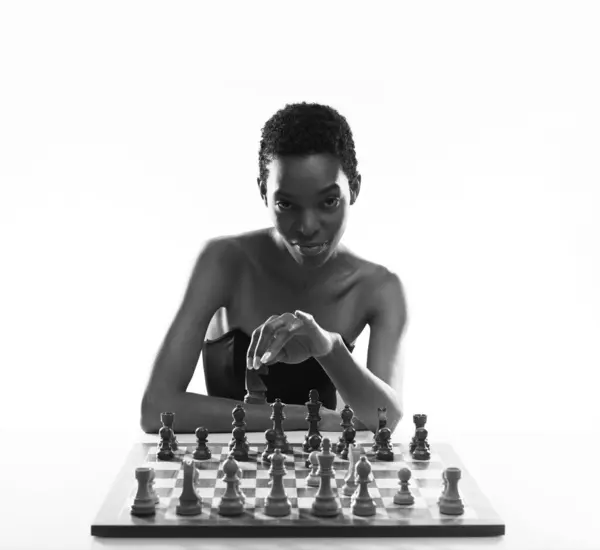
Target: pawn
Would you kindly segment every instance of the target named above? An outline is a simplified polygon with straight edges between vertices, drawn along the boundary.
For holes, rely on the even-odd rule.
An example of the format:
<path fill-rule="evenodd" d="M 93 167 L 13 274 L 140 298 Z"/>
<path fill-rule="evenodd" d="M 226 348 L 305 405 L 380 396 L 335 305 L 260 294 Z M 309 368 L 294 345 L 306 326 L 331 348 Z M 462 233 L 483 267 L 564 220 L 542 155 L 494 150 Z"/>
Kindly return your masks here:
<path fill-rule="evenodd" d="M 367 486 L 370 481 L 370 476 L 372 468 L 365 455 L 362 455 L 355 469 L 355 473 L 359 487 L 358 490 L 351 499 L 351 509 L 353 514 L 359 516 L 371 516 L 376 514 L 376 506 L 374 501 L 370 495 Z"/>
<path fill-rule="evenodd" d="M 439 500 L 439 507 L 440 513 L 451 515 L 461 515 L 464 511 L 464 506 L 458 490 L 458 482 L 461 477 L 461 470 L 456 467 L 449 467 L 444 471 L 445 489 Z"/>
<path fill-rule="evenodd" d="M 415 449 L 412 455 L 415 460 L 430 460 L 430 452 L 426 440 L 428 433 L 425 428 L 418 428 L 416 431 L 416 436 L 417 440 Z"/>
<path fill-rule="evenodd" d="M 237 427 L 233 429 L 232 433 L 234 440 L 234 445 L 232 450 L 233 456 L 236 460 L 241 461 L 248 461 L 249 459 L 248 444 L 247 446 L 246 439 L 245 431 L 242 427 Z"/>
<path fill-rule="evenodd" d="M 409 481 L 412 475 L 410 469 L 406 468 L 402 468 L 398 471 L 398 475 L 400 488 L 394 496 L 393 501 L 395 504 L 402 505 L 414 505 L 414 497 L 410 491 L 409 486 Z"/>
<path fill-rule="evenodd" d="M 342 489 L 342 493 L 347 496 L 352 496 L 358 487 L 356 480 L 356 475 L 355 468 L 360 458 L 361 450 L 355 443 L 349 443 L 345 450 L 347 451 L 350 447 L 349 458 L 349 466 L 347 474 L 344 479 L 345 483 Z"/>
<path fill-rule="evenodd" d="M 393 448 L 391 441 L 391 430 L 386 427 L 379 429 L 379 436 L 380 446 L 376 453 L 376 458 L 383 461 L 393 461 L 394 457 Z"/>
<path fill-rule="evenodd" d="M 320 451 L 322 442 L 322 438 L 319 434 L 314 434 L 307 440 L 309 451 L 309 457 L 307 457 L 305 464 L 306 467 L 309 468 L 311 467 L 310 457 L 310 453 L 314 451 Z"/>
<path fill-rule="evenodd" d="M 307 486 L 312 487 L 319 487 L 320 483 L 320 478 L 318 474 L 319 464 L 318 457 L 319 451 L 314 449 L 309 455 L 308 460 L 310 463 L 311 470 L 307 476 L 305 480 Z"/>
<path fill-rule="evenodd" d="M 348 426 L 350 427 L 345 428 L 342 436 L 344 440 L 344 447 L 341 452 L 340 456 L 343 460 L 347 460 L 349 455 L 349 450 L 351 445 L 354 445 L 356 430 L 353 426 Z"/>
<path fill-rule="evenodd" d="M 159 431 L 159 435 L 161 440 L 157 454 L 157 458 L 160 460 L 171 460 L 175 457 L 171 446 L 172 432 L 170 428 L 166 426 L 162 426 Z"/>
<path fill-rule="evenodd" d="M 196 449 L 193 454 L 193 458 L 197 460 L 206 460 L 211 458 L 212 454 L 210 450 L 207 445 L 208 430 L 204 427 L 200 427 L 195 430 L 195 434 L 197 439 L 197 445 Z"/>
<path fill-rule="evenodd" d="M 287 472 L 284 464 L 285 458 L 280 449 L 276 449 L 271 458 L 271 467 L 269 471 L 272 480 L 271 489 L 265 501 L 264 511 L 266 515 L 274 517 L 282 517 L 290 514 L 291 510 L 291 503 L 285 491 L 283 479 Z"/>
<path fill-rule="evenodd" d="M 183 516 L 194 516 L 200 514 L 202 510 L 202 502 L 201 498 L 196 492 L 194 481 L 196 474 L 196 468 L 192 460 L 185 460 L 183 463 L 184 478 L 183 479 L 183 489 L 179 499 L 179 503 L 176 507 L 176 514 Z"/>
<path fill-rule="evenodd" d="M 137 516 L 150 516 L 156 514 L 156 506 L 154 497 L 150 490 L 151 468 L 147 467 L 140 467 L 135 469 L 135 476 L 138 483 L 138 489 L 131 508 L 131 514 Z"/>
<path fill-rule="evenodd" d="M 276 448 L 276 443 L 277 435 L 274 429 L 269 429 L 265 431 L 265 438 L 267 442 L 267 445 L 262 455 L 262 461 L 269 463 L 270 461 L 270 457 L 274 452 Z"/>
<path fill-rule="evenodd" d="M 227 486 L 225 492 L 222 497 L 217 510 L 220 515 L 227 516 L 236 516 L 244 514 L 244 504 L 242 499 L 239 494 L 238 489 L 239 478 L 238 476 L 239 466 L 231 454 L 223 464 L 222 469 L 224 473 L 223 479 Z"/>
<path fill-rule="evenodd" d="M 155 504 L 159 504 L 160 503 L 160 499 L 156 491 L 155 486 L 155 478 L 156 476 L 154 468 L 150 468 L 149 487 L 149 491 L 152 496 L 154 499 Z"/>

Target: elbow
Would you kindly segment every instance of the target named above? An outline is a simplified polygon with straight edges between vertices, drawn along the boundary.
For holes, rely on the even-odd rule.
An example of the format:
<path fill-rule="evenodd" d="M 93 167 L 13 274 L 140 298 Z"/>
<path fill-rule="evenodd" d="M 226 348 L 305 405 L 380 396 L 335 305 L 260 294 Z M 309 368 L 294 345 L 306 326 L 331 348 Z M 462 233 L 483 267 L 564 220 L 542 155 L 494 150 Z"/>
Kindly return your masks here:
<path fill-rule="evenodd" d="M 156 401 L 153 400 L 149 394 L 145 393 L 142 399 L 140 414 L 140 426 L 143 431 L 148 434 L 156 434 L 162 425 L 160 421 L 160 407 L 157 406 Z"/>

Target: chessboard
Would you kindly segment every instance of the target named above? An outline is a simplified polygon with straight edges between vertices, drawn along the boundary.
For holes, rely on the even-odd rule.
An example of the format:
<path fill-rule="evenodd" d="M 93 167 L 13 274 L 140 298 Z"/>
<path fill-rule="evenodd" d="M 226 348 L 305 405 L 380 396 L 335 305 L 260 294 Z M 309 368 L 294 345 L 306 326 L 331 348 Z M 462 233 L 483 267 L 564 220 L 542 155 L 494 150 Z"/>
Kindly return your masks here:
<path fill-rule="evenodd" d="M 305 464 L 309 455 L 302 448 L 303 432 L 287 432 L 293 452 L 286 455 L 285 466 L 287 473 L 283 480 L 286 493 L 292 505 L 291 513 L 284 517 L 270 517 L 263 512 L 265 499 L 269 493 L 269 464 L 262 461 L 261 456 L 265 446 L 260 433 L 249 433 L 249 460 L 238 462 L 241 472 L 240 488 L 245 495 L 244 514 L 232 518 L 218 514 L 218 504 L 226 489 L 222 468 L 230 453 L 231 434 L 212 434 L 207 442 L 212 454 L 210 459 L 193 461 L 192 455 L 195 448 L 193 436 L 178 436 L 180 443 L 173 460 L 158 460 L 156 443 L 139 443 L 134 446 L 91 528 L 91 535 L 105 537 L 325 537 L 386 536 L 390 537 L 415 536 L 495 536 L 505 534 L 505 526 L 449 444 L 432 442 L 430 460 L 416 460 L 411 456 L 408 445 L 393 443 L 393 461 L 378 460 L 372 449 L 373 433 L 357 432 L 356 441 L 372 466 L 369 492 L 376 505 L 376 515 L 365 517 L 353 515 L 349 499 L 341 491 L 348 468 L 348 461 L 336 455 L 333 465 L 335 473 L 335 486 L 343 509 L 336 517 L 317 517 L 311 513 L 311 505 L 319 488 L 307 486 L 306 478 L 311 469 Z M 140 467 L 149 467 L 155 470 L 154 489 L 160 500 L 153 515 L 145 517 L 132 515 L 131 510 L 138 486 L 134 471 Z M 443 489 L 442 472 L 449 467 L 461 468 L 459 488 L 465 511 L 460 515 L 454 516 L 441 514 L 437 502 Z M 192 460 L 197 470 L 196 491 L 202 500 L 202 512 L 195 516 L 180 516 L 175 512 L 183 486 L 183 461 Z M 414 497 L 413 505 L 396 505 L 393 500 L 399 488 L 398 471 L 403 468 L 411 469 L 410 490 Z M 331 434 L 331 441 L 336 441 L 339 434 Z"/>

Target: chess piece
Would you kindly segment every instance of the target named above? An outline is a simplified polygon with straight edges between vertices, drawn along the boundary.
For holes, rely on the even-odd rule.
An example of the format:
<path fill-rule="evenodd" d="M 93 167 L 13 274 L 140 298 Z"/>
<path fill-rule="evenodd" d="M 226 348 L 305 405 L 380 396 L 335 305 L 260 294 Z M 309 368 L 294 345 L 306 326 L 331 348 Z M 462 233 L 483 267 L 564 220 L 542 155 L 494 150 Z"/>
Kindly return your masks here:
<path fill-rule="evenodd" d="M 287 516 L 291 511 L 291 503 L 286 494 L 283 481 L 284 476 L 288 473 L 284 465 L 285 459 L 285 455 L 282 454 L 280 449 L 276 449 L 271 458 L 271 466 L 269 472 L 272 481 L 271 485 L 271 489 L 265 501 L 264 511 L 266 515 L 276 517 Z"/>
<path fill-rule="evenodd" d="M 393 448 L 391 441 L 391 430 L 386 427 L 379 429 L 379 448 L 376 453 L 376 458 L 383 461 L 393 461 L 394 457 Z"/>
<path fill-rule="evenodd" d="M 195 434 L 197 439 L 197 445 L 196 449 L 193 454 L 193 458 L 197 460 L 206 460 L 211 458 L 212 454 L 210 450 L 207 445 L 208 430 L 203 427 L 199 427 L 195 430 Z"/>
<path fill-rule="evenodd" d="M 356 480 L 356 476 L 355 467 L 361 455 L 361 448 L 354 443 L 349 443 L 345 450 L 347 452 L 349 461 L 349 466 L 347 474 L 344 479 L 345 483 L 342 489 L 342 493 L 346 496 L 352 496 L 358 487 Z"/>
<path fill-rule="evenodd" d="M 312 436 L 316 435 L 320 437 L 321 435 L 318 428 L 318 424 L 321 419 L 319 412 L 322 404 L 319 400 L 319 395 L 317 389 L 312 389 L 309 393 L 309 401 L 304 404 L 307 406 L 308 412 L 305 419 L 309 424 L 309 428 L 304 441 L 303 448 L 304 452 L 311 452 L 311 449 L 309 441 Z"/>
<path fill-rule="evenodd" d="M 270 461 L 270 457 L 274 452 L 276 448 L 276 441 L 277 435 L 274 429 L 270 429 L 265 431 L 265 438 L 267 442 L 267 445 L 262 455 L 262 461 L 269 463 Z"/>
<path fill-rule="evenodd" d="M 354 413 L 352 409 L 346 404 L 344 408 L 340 414 L 342 421 L 340 425 L 342 429 L 342 434 L 340 437 L 336 446 L 336 453 L 342 453 L 346 447 L 347 442 L 344 434 L 347 428 L 354 428 L 353 423 L 353 419 Z"/>
<path fill-rule="evenodd" d="M 448 515 L 460 515 L 464 513 L 464 505 L 458 490 L 458 482 L 461 477 L 461 470 L 456 467 L 448 467 L 444 472 L 444 477 L 446 481 L 446 487 L 439 500 L 439 509 L 440 513 Z"/>
<path fill-rule="evenodd" d="M 172 430 L 167 426 L 162 426 L 159 430 L 159 435 L 161 439 L 159 444 L 159 448 L 157 454 L 157 458 L 160 460 L 171 460 L 174 458 L 174 454 L 172 450 L 171 445 Z"/>
<path fill-rule="evenodd" d="M 311 470 L 310 471 L 306 478 L 306 485 L 309 487 L 319 487 L 320 483 L 320 478 L 318 474 L 319 464 L 318 457 L 319 451 L 315 450 L 309 454 L 308 461 L 309 461 Z"/>
<path fill-rule="evenodd" d="M 351 507 L 352 513 L 358 516 L 371 516 L 376 514 L 376 505 L 369 493 L 367 485 L 371 482 L 370 476 L 372 468 L 367 458 L 363 454 L 358 462 L 355 469 L 355 473 L 359 487 L 357 492 L 355 492 L 351 500 Z"/>
<path fill-rule="evenodd" d="M 147 467 L 138 467 L 135 471 L 135 476 L 138 484 L 138 488 L 131 509 L 131 514 L 137 516 L 150 516 L 156 514 L 156 506 L 154 496 L 150 493 L 149 484 L 151 476 L 151 468 Z"/>
<path fill-rule="evenodd" d="M 442 473 L 442 489 L 440 495 L 440 496 L 437 501 L 438 505 L 440 503 L 441 497 L 446 491 L 447 489 L 447 482 L 445 469 Z"/>
<path fill-rule="evenodd" d="M 386 427 L 387 423 L 387 407 L 382 408 L 378 407 L 378 428 L 374 435 L 373 440 L 374 438 L 374 443 L 372 447 L 372 452 L 377 452 L 380 447 L 380 443 L 379 439 L 380 431 L 382 428 Z"/>
<path fill-rule="evenodd" d="M 355 437 L 356 433 L 356 429 L 352 426 L 348 426 L 350 427 L 345 428 L 342 436 L 345 442 L 344 447 L 339 456 L 344 460 L 348 460 L 348 450 L 352 444 L 354 444 Z"/>
<path fill-rule="evenodd" d="M 270 405 L 272 409 L 272 413 L 270 418 L 273 422 L 273 428 L 276 434 L 275 447 L 280 449 L 284 453 L 289 454 L 294 452 L 291 446 L 288 442 L 287 438 L 283 430 L 282 424 L 286 417 L 284 413 L 285 404 L 278 398 Z"/>
<path fill-rule="evenodd" d="M 319 488 L 311 507 L 312 514 L 319 517 L 330 517 L 338 515 L 341 511 L 341 504 L 332 486 L 332 479 L 335 484 L 335 473 L 332 466 L 336 455 L 330 452 L 331 445 L 330 438 L 324 437 L 322 445 L 324 450 L 316 455 L 320 466 L 317 473 L 320 479 Z"/>
<path fill-rule="evenodd" d="M 266 396 L 267 389 L 265 384 L 261 377 L 264 375 L 268 375 L 268 366 L 263 364 L 258 370 L 254 369 L 246 369 L 245 374 L 245 385 L 246 393 L 244 399 L 244 403 L 253 404 L 266 404 L 267 401 Z"/>
<path fill-rule="evenodd" d="M 183 479 L 183 489 L 179 499 L 179 503 L 176 507 L 176 514 L 183 516 L 194 516 L 200 514 L 202 510 L 202 499 L 196 492 L 194 481 L 196 468 L 192 460 L 184 460 L 183 465 L 184 476 Z"/>
<path fill-rule="evenodd" d="M 230 455 L 223 464 L 222 468 L 224 475 L 223 480 L 226 484 L 226 489 L 217 508 L 219 514 L 225 516 L 236 516 L 244 514 L 244 503 L 238 491 L 239 483 L 238 471 L 239 473 L 239 466 L 234 458 Z"/>
<path fill-rule="evenodd" d="M 322 438 L 320 434 L 314 434 L 308 439 L 309 449 L 309 454 L 316 450 L 317 451 L 321 450 Z M 311 464 L 308 457 L 305 463 L 307 468 L 311 467 Z"/>
<path fill-rule="evenodd" d="M 174 432 L 173 425 L 174 423 L 175 413 L 171 412 L 162 412 L 161 415 L 161 421 L 163 425 L 167 427 L 171 430 L 171 434 L 170 443 L 172 451 L 177 451 L 179 447 L 178 446 L 178 442 Z"/>
<path fill-rule="evenodd" d="M 234 446 L 232 452 L 234 458 L 238 461 L 249 461 L 249 451 L 248 453 L 249 446 L 245 440 L 246 438 L 245 431 L 242 427 L 237 427 L 233 429 Z"/>
<path fill-rule="evenodd" d="M 241 428 L 243 432 L 243 438 L 245 446 L 249 449 L 249 445 L 246 436 L 246 426 L 245 417 L 246 413 L 245 410 L 241 404 L 237 404 L 232 413 L 233 420 L 232 425 L 232 438 L 229 444 L 229 449 L 232 451 L 236 443 L 235 437 L 233 435 L 233 431 L 236 428 Z"/>
<path fill-rule="evenodd" d="M 410 491 L 409 486 L 409 481 L 412 475 L 410 469 L 406 468 L 401 468 L 398 472 L 399 484 L 400 488 L 394 496 L 393 501 L 395 504 L 402 505 L 413 505 L 415 501 L 414 502 L 414 497 Z"/>
<path fill-rule="evenodd" d="M 430 453 L 426 440 L 428 433 L 425 428 L 418 428 L 416 431 L 417 443 L 414 451 L 412 454 L 413 460 L 430 460 Z"/>
<path fill-rule="evenodd" d="M 149 485 L 149 492 L 153 498 L 156 505 L 160 503 L 160 499 L 155 488 L 155 478 L 156 476 L 154 468 L 150 468 Z"/>
<path fill-rule="evenodd" d="M 413 414 L 413 421 L 415 425 L 415 434 L 412 438 L 409 447 L 409 451 L 411 455 L 417 447 L 417 441 L 416 430 L 420 428 L 424 428 L 427 421 L 427 414 Z"/>

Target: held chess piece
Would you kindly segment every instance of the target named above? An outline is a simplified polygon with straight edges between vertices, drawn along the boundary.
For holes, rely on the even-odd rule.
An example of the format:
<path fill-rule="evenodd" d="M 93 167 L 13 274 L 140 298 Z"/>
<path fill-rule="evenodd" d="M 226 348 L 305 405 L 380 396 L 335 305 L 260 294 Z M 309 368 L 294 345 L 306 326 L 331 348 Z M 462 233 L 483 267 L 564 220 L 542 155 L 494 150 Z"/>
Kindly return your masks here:
<path fill-rule="evenodd" d="M 426 441 L 428 433 L 425 428 L 417 428 L 416 433 L 417 441 L 415 450 L 412 454 L 413 460 L 430 460 L 430 452 Z"/>
<path fill-rule="evenodd" d="M 319 452 L 318 450 L 314 450 L 309 454 L 308 461 L 310 464 L 308 467 L 312 468 L 311 469 L 305 480 L 308 487 L 319 487 L 320 483 L 320 478 L 318 474 L 319 464 L 318 456 Z"/>
<path fill-rule="evenodd" d="M 184 476 L 183 479 L 183 489 L 179 499 L 179 503 L 176 507 L 176 514 L 183 516 L 194 516 L 200 514 L 202 511 L 202 499 L 197 493 L 195 487 L 194 479 L 196 475 L 196 469 L 192 460 L 184 460 L 183 465 Z"/>
<path fill-rule="evenodd" d="M 412 438 L 409 447 L 409 451 L 411 455 L 416 448 L 417 444 L 417 440 L 416 431 L 420 428 L 424 428 L 427 421 L 427 414 L 413 414 L 413 421 L 415 425 L 415 434 Z"/>
<path fill-rule="evenodd" d="M 330 452 L 331 443 L 329 438 L 325 437 L 323 440 L 323 451 L 317 454 L 317 458 L 319 463 L 319 468 L 317 473 L 320 478 L 319 488 L 312 505 L 311 510 L 313 515 L 320 517 L 330 517 L 338 515 L 341 511 L 341 504 L 332 486 L 332 479 L 335 483 L 335 473 L 332 466 L 336 455 Z"/>
<path fill-rule="evenodd" d="M 345 483 L 342 489 L 342 493 L 346 496 L 352 496 L 358 487 L 356 480 L 356 475 L 355 468 L 361 456 L 361 449 L 354 443 L 349 443 L 347 448 L 345 450 L 347 453 L 349 448 L 349 466 L 347 474 L 344 479 Z"/>
<path fill-rule="evenodd" d="M 254 369 L 246 368 L 245 375 L 245 385 L 246 393 L 244 399 L 244 403 L 253 404 L 266 404 L 267 402 L 266 396 L 267 388 L 261 376 L 268 375 L 269 369 L 267 365 L 262 364 L 258 370 Z"/>
<path fill-rule="evenodd" d="M 173 424 L 174 424 L 175 413 L 171 412 L 162 412 L 161 415 L 161 421 L 164 426 L 168 427 L 171 431 L 171 436 L 170 443 L 172 451 L 178 451 L 178 442 L 174 432 Z"/>
<path fill-rule="evenodd" d="M 249 446 L 244 439 L 246 438 L 244 429 L 240 427 L 236 427 L 233 431 L 234 445 L 232 451 L 233 457 L 238 461 L 249 461 L 249 451 L 248 453 Z"/>
<path fill-rule="evenodd" d="M 151 476 L 151 468 L 147 467 L 138 467 L 135 471 L 135 476 L 138 483 L 138 489 L 131 508 L 131 514 L 137 516 L 150 516 L 156 514 L 156 506 L 154 497 L 150 491 L 149 484 Z"/>
<path fill-rule="evenodd" d="M 355 469 L 355 473 L 359 487 L 357 492 L 353 496 L 351 500 L 351 507 L 352 513 L 358 516 L 371 516 L 376 514 L 376 505 L 369 493 L 367 485 L 371 482 L 370 474 L 372 469 L 371 465 L 364 454 L 358 462 Z"/>
<path fill-rule="evenodd" d="M 337 453 L 342 453 L 346 447 L 347 442 L 345 438 L 344 433 L 348 428 L 353 428 L 353 418 L 354 414 L 353 410 L 348 406 L 350 405 L 346 405 L 340 414 L 342 421 L 340 425 L 342 429 L 342 434 L 339 439 L 335 449 Z"/>
<path fill-rule="evenodd" d="M 380 446 L 376 453 L 376 458 L 383 461 L 393 461 L 394 457 L 393 448 L 391 441 L 391 430 L 386 427 L 379 429 L 379 440 Z"/>
<path fill-rule="evenodd" d="M 409 481 L 412 475 L 410 469 L 406 468 L 401 468 L 398 472 L 399 484 L 400 488 L 394 496 L 393 501 L 395 504 L 402 505 L 413 505 L 415 501 L 414 502 L 414 497 L 410 491 L 409 486 Z"/>
<path fill-rule="evenodd" d="M 231 454 L 223 464 L 222 468 L 224 475 L 223 480 L 227 486 L 225 491 L 218 506 L 218 514 L 225 516 L 236 516 L 244 514 L 244 504 L 241 496 L 238 491 L 239 476 L 238 476 L 239 466 Z"/>
<path fill-rule="evenodd" d="M 321 435 L 314 434 L 308 439 L 309 449 L 309 454 L 313 452 L 313 451 L 317 451 L 321 450 L 322 439 Z M 307 468 L 312 467 L 308 457 L 306 460 L 305 465 Z"/>
<path fill-rule="evenodd" d="M 464 506 L 458 490 L 458 482 L 461 477 L 461 470 L 456 467 L 448 467 L 444 472 L 444 477 L 446 481 L 446 487 L 439 500 L 439 509 L 440 513 L 448 515 L 460 515 L 464 513 Z"/>
<path fill-rule="evenodd" d="M 373 440 L 374 438 L 374 443 L 372 447 L 372 452 L 377 452 L 380 447 L 380 443 L 379 439 L 380 431 L 382 428 L 386 427 L 387 423 L 387 408 L 385 407 L 382 408 L 378 407 L 378 428 L 374 435 Z"/>
<path fill-rule="evenodd" d="M 289 454 L 294 452 L 291 446 L 288 442 L 287 438 L 283 430 L 282 424 L 286 417 L 284 413 L 285 404 L 278 398 L 270 405 L 273 411 L 270 418 L 273 422 L 273 428 L 276 434 L 275 447 L 280 449 L 284 453 Z"/>
<path fill-rule="evenodd" d="M 210 450 L 207 445 L 208 430 L 203 427 L 199 427 L 195 430 L 195 434 L 197 439 L 197 447 L 193 454 L 193 458 L 197 460 L 206 460 L 211 458 L 212 454 Z"/>
<path fill-rule="evenodd" d="M 236 443 L 235 437 L 233 435 L 233 429 L 240 427 L 243 431 L 243 436 L 244 442 L 249 449 L 249 445 L 246 436 L 246 426 L 245 417 L 246 413 L 245 410 L 241 404 L 237 404 L 232 413 L 233 420 L 232 425 L 232 438 L 229 444 L 229 449 L 232 451 Z"/>
<path fill-rule="evenodd" d="M 303 447 L 304 452 L 311 452 L 310 442 L 310 438 L 315 435 L 321 437 L 318 427 L 318 424 L 321 420 L 319 413 L 322 404 L 319 400 L 319 395 L 317 389 L 312 389 L 309 393 L 309 401 L 305 403 L 308 410 L 307 415 L 305 419 L 309 424 L 308 432 L 305 436 Z"/>
<path fill-rule="evenodd" d="M 275 452 L 276 446 L 276 441 L 277 435 L 274 429 L 269 429 L 265 431 L 265 437 L 267 444 L 262 455 L 262 461 L 269 463 L 270 461 L 270 456 Z"/>
<path fill-rule="evenodd" d="M 283 479 L 287 472 L 284 464 L 286 456 L 281 453 L 280 449 L 276 449 L 271 458 L 271 467 L 269 471 L 271 478 L 271 489 L 265 501 L 264 512 L 267 516 L 278 517 L 289 515 L 291 511 L 291 503 L 285 491 Z"/>
<path fill-rule="evenodd" d="M 166 426 L 162 426 L 159 431 L 159 435 L 161 439 L 159 444 L 159 448 L 157 454 L 157 458 L 160 460 L 171 460 L 175 457 L 171 447 L 171 442 L 172 430 Z"/>

